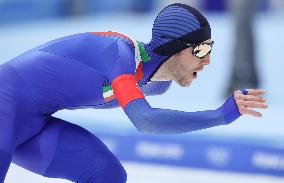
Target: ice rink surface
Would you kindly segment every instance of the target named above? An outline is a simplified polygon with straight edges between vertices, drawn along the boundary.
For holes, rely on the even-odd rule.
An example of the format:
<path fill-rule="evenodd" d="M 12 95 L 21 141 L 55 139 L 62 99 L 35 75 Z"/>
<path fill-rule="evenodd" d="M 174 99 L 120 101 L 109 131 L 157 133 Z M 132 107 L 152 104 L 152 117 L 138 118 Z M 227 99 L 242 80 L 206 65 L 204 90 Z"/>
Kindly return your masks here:
<path fill-rule="evenodd" d="M 257 119 L 250 117 L 242 117 L 236 122 L 228 126 L 223 126 L 200 131 L 193 133 L 200 135 L 212 135 L 224 138 L 235 137 L 254 139 L 263 139 L 259 143 L 269 143 L 284 149 L 284 127 L 282 116 L 284 111 L 283 102 L 284 62 L 282 56 L 284 39 L 282 35 L 284 31 L 283 16 L 268 14 L 258 16 L 254 26 L 257 45 L 257 61 L 260 75 L 262 82 L 260 86 L 268 91 L 267 95 L 269 107 L 264 113 L 263 118 Z M 71 34 L 82 32 L 115 30 L 131 35 L 138 40 L 146 42 L 150 40 L 152 22 L 155 16 L 110 15 L 72 19 L 41 22 L 0 27 L 0 62 L 2 63 L 31 48 L 53 39 Z M 231 17 L 225 14 L 221 15 L 209 14 L 208 19 L 211 24 L 213 37 L 215 43 L 210 66 L 203 71 L 189 88 L 180 88 L 175 83 L 165 95 L 156 97 L 149 97 L 148 100 L 152 107 L 168 108 L 187 111 L 194 111 L 218 108 L 226 100 L 222 98 L 229 76 L 232 57 L 233 37 L 233 26 Z M 128 175 L 128 183 L 168 183 L 172 182 L 185 183 L 191 182 L 198 183 L 230 182 L 247 183 L 255 182 L 262 183 L 284 183 L 284 178 L 259 175 L 230 173 L 197 169 L 184 168 L 124 162 Z M 100 110 L 86 109 L 73 111 L 63 110 L 54 115 L 89 128 L 98 126 L 104 127 L 115 134 L 118 127 L 120 133 L 136 130 L 120 109 L 108 110 Z M 42 178 L 19 167 L 12 165 L 8 173 L 6 183 L 28 182 L 33 183 L 62 183 L 66 181 Z"/>

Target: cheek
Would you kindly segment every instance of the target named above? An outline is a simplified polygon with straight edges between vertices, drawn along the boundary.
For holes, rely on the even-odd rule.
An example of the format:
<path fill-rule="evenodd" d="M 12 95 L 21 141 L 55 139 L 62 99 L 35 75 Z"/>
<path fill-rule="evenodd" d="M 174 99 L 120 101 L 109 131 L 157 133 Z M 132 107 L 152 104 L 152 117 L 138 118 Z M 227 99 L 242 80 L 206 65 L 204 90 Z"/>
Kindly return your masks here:
<path fill-rule="evenodd" d="M 178 70 L 180 74 L 184 76 L 184 75 L 188 75 L 186 74 L 189 73 L 190 69 L 191 71 L 191 67 L 190 64 L 186 63 L 187 62 L 183 62 L 179 64 L 179 68 L 178 69 L 180 70 Z"/>
<path fill-rule="evenodd" d="M 187 59 L 181 64 L 181 69 L 185 71 L 185 72 L 189 72 L 193 70 L 194 67 L 195 69 L 195 63 L 193 62 L 191 61 L 193 60 Z"/>
<path fill-rule="evenodd" d="M 180 79 L 186 79 L 186 80 L 190 78 L 192 75 L 191 67 L 187 64 L 181 64 L 179 68 L 179 70 L 178 74 Z"/>
<path fill-rule="evenodd" d="M 182 63 L 183 68 L 187 70 L 191 70 L 196 67 L 196 66 L 198 63 L 198 58 L 197 58 L 190 53 L 192 52 L 187 52 L 187 54 L 184 54 L 182 60 L 181 65 Z"/>

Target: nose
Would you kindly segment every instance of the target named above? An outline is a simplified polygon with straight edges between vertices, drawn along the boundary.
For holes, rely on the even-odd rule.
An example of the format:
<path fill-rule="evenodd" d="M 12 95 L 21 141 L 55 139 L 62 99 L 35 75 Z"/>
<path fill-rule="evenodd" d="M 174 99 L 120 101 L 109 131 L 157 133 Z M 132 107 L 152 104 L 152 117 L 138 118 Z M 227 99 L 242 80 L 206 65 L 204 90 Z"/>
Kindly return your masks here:
<path fill-rule="evenodd" d="M 210 54 L 209 54 L 202 60 L 202 64 L 205 65 L 209 65 L 210 63 Z"/>

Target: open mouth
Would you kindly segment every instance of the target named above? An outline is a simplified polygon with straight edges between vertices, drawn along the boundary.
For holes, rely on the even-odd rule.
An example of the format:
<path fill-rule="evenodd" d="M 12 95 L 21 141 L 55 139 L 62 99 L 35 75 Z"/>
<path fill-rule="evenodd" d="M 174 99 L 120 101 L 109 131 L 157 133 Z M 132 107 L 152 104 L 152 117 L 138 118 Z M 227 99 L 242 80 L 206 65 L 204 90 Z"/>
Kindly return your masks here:
<path fill-rule="evenodd" d="M 194 72 L 193 73 L 193 77 L 196 78 L 197 78 L 198 72 L 202 71 L 204 67 L 200 67 L 199 69 Z"/>

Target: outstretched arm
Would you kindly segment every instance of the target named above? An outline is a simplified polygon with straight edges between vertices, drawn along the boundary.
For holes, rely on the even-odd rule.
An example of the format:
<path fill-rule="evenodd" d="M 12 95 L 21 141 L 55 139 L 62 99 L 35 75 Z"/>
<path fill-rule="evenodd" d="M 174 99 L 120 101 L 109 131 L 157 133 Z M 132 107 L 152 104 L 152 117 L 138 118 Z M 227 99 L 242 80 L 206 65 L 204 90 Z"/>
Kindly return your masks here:
<path fill-rule="evenodd" d="M 211 110 L 192 112 L 188 112 L 173 110 L 165 109 L 153 108 L 149 105 L 145 99 L 137 99 L 132 101 L 126 106 L 124 110 L 127 115 L 139 131 L 145 132 L 164 133 L 182 133 L 194 131 L 212 127 L 222 125 L 228 124 L 232 122 L 240 116 L 240 114 L 237 108 L 234 98 L 231 96 L 221 107 L 215 110 Z"/>
<path fill-rule="evenodd" d="M 225 124 L 224 118 L 223 114 L 221 110 L 213 110 L 193 112 L 186 112 L 174 110 L 165 109 L 153 108 L 149 105 L 145 99 L 137 99 L 132 101 L 126 106 L 124 110 L 129 118 L 139 131 L 145 132 L 162 133 L 184 133 L 207 128 L 211 127 Z"/>
<path fill-rule="evenodd" d="M 235 99 L 236 95 L 240 96 L 239 93 L 233 95 L 219 108 L 215 110 L 211 110 L 194 112 L 187 112 L 174 110 L 154 108 L 151 107 L 144 98 L 143 94 L 136 85 L 135 79 L 133 75 L 127 74 L 120 76 L 114 80 L 113 85 L 114 90 L 120 104 L 129 118 L 139 131 L 145 132 L 164 133 L 182 133 L 208 128 L 220 125 L 229 124 L 235 120 L 241 115 L 239 111 L 239 107 Z M 242 106 L 248 105 L 248 101 L 242 102 L 237 102 L 244 105 Z M 261 107 L 260 103 L 258 106 L 246 106 L 249 107 Z M 124 90 L 127 88 L 127 91 Z"/>

